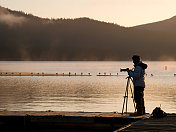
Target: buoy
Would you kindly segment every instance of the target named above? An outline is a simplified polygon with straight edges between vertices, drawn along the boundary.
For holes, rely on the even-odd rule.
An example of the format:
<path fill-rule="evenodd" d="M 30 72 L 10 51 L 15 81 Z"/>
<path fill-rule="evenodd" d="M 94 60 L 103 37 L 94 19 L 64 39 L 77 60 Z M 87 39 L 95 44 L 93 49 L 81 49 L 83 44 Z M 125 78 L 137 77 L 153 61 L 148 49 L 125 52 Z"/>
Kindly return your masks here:
<path fill-rule="evenodd" d="M 165 70 L 167 70 L 167 66 L 165 66 Z"/>

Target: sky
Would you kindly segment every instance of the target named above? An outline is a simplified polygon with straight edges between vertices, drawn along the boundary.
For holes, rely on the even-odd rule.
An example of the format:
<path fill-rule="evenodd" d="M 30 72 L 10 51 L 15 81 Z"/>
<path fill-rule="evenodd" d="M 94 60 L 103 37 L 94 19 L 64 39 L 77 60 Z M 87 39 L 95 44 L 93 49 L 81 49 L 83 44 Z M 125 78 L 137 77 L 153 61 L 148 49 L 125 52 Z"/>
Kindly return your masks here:
<path fill-rule="evenodd" d="M 36 16 L 42 17 L 45 18 L 71 18 L 88 17 L 96 20 L 108 22 L 117 24 L 123 26 L 128 27 L 159 21 L 170 18 L 174 16 L 176 16 L 176 0 L 0 0 L 0 5 L 7 8 L 14 10 L 20 11 L 24 11 L 26 13 L 30 13 Z"/>

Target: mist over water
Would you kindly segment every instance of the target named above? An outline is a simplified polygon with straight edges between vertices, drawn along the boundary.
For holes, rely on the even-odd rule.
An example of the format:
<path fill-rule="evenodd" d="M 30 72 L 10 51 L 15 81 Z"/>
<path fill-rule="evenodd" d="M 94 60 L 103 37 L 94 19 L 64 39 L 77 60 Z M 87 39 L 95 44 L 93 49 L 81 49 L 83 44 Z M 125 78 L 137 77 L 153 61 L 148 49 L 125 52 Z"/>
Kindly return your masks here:
<path fill-rule="evenodd" d="M 120 73 L 120 68 L 133 68 L 133 62 L 123 61 L 117 61 L 119 62 L 111 61 L 100 62 L 96 61 L 85 61 L 81 62 L 77 61 L 65 61 L 57 62 L 49 61 L 51 62 L 27 61 L 23 62 L 13 61 L 5 61 L 0 63 L 0 72 L 16 72 L 57 73 L 66 73 L 71 72 L 72 74 L 77 73 L 77 74 L 83 72 L 83 74 L 91 73 L 92 76 L 31 76 L 0 76 L 0 110 L 35 111 L 44 111 L 48 110 L 59 111 L 79 111 L 102 112 L 115 112 L 113 111 L 121 112 L 126 84 L 127 78 L 126 80 L 127 72 Z M 145 98 L 145 103 L 147 112 L 151 113 L 154 108 L 161 105 L 163 110 L 169 113 L 175 113 L 176 107 L 176 77 L 174 77 L 174 73 L 176 73 L 176 61 L 165 62 L 147 61 L 148 66 L 146 79 Z M 100 73 L 104 75 L 104 71 L 107 74 L 119 74 L 119 76 L 95 76 Z M 135 111 L 134 110 L 131 98 L 128 103 L 129 107 L 129 111 Z"/>

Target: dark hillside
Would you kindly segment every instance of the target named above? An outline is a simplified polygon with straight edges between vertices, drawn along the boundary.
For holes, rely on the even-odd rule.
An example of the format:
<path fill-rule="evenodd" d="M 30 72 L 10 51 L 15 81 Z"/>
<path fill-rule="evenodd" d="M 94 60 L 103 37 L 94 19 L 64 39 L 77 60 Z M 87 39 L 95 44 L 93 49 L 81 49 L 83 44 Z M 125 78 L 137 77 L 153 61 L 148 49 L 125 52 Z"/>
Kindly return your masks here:
<path fill-rule="evenodd" d="M 115 24 L 103 22 L 87 18 L 67 19 L 46 19 L 37 17 L 30 14 L 26 14 L 23 12 L 14 11 L 1 7 L 0 8 L 0 60 L 129 60 L 133 54 L 140 54 L 146 60 L 162 60 L 175 59 L 176 57 L 175 51 L 176 47 L 175 43 L 176 43 L 175 33 L 168 33 L 164 32 L 143 30 L 134 28 L 126 28 Z"/>
<path fill-rule="evenodd" d="M 176 16 L 172 17 L 172 18 L 157 22 L 147 24 L 136 26 L 135 27 L 135 28 L 147 30 L 154 31 L 170 32 L 176 32 L 175 28 L 176 30 Z"/>

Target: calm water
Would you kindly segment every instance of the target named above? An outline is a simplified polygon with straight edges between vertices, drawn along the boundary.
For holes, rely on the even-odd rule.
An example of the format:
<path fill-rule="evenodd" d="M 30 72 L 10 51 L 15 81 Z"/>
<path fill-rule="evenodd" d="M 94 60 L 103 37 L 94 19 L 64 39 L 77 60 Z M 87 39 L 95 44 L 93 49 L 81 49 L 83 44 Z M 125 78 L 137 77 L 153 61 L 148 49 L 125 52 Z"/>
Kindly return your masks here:
<path fill-rule="evenodd" d="M 55 72 L 64 73 L 79 73 L 83 72 L 85 74 L 91 73 L 92 76 L 79 77 L 71 76 L 73 77 L 63 76 L 4 76 L 0 76 L 0 110 L 35 111 L 44 111 L 48 110 L 59 111 L 75 111 L 106 112 L 121 112 L 126 84 L 126 80 L 127 72 L 120 73 L 119 70 L 121 68 L 133 67 L 132 62 L 74 62 L 76 61 L 70 62 L 16 62 L 18 61 L 10 62 L 0 62 L 0 72 L 34 72 L 57 73 Z M 151 113 L 154 108 L 161 105 L 162 109 L 167 112 L 174 113 L 176 112 L 176 77 L 174 77 L 174 73 L 176 73 L 176 62 L 145 62 L 149 66 L 146 72 L 147 73 L 146 80 L 147 85 L 145 89 L 145 103 L 147 112 Z M 96 76 L 100 71 L 103 75 L 105 71 L 108 75 L 109 73 L 115 74 L 119 73 L 120 76 L 104 77 L 100 77 Z M 129 111 L 134 111 L 132 100 L 129 100 L 128 104 L 129 106 Z M 165 66 L 168 66 L 166 71 Z M 155 76 L 151 76 L 152 73 Z"/>

